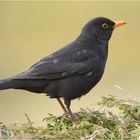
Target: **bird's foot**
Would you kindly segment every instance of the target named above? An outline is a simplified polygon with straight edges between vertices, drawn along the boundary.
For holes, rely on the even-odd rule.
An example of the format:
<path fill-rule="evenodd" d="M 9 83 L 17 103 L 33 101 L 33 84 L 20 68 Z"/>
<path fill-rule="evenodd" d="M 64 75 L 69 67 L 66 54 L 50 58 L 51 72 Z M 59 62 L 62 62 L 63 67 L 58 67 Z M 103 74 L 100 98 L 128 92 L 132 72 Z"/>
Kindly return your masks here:
<path fill-rule="evenodd" d="M 61 116 L 59 117 L 61 118 L 65 117 L 70 119 L 74 122 L 78 121 L 80 117 L 78 113 L 74 113 L 70 115 L 68 111 L 67 113 L 65 113 Z"/>

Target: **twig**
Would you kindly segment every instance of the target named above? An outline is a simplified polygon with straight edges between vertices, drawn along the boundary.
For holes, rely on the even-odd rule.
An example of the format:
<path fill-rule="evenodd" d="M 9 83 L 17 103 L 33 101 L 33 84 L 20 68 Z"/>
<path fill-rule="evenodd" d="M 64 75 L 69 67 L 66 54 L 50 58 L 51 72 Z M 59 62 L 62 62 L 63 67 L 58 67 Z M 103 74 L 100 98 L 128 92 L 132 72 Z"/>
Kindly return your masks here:
<path fill-rule="evenodd" d="M 25 115 L 27 119 L 30 126 L 31 127 L 32 127 L 32 123 L 28 115 L 27 114 L 26 112 Z"/>

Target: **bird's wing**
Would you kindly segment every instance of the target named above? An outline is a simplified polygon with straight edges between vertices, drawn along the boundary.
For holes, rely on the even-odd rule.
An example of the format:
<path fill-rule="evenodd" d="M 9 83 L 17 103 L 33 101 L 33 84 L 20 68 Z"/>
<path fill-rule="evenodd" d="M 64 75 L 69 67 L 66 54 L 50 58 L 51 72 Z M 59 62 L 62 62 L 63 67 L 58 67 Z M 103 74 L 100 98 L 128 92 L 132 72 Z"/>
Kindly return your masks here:
<path fill-rule="evenodd" d="M 85 51 L 85 53 L 83 49 L 83 51 L 79 51 L 70 55 L 65 55 L 65 58 L 61 57 L 64 55 L 61 55 L 56 57 L 54 56 L 50 56 L 45 58 L 41 60 L 30 68 L 30 69 L 16 76 L 14 79 L 55 79 L 72 76 L 76 74 L 85 74 L 91 71 L 94 72 L 97 68 L 99 62 L 99 58 L 98 57 L 94 51 Z"/>

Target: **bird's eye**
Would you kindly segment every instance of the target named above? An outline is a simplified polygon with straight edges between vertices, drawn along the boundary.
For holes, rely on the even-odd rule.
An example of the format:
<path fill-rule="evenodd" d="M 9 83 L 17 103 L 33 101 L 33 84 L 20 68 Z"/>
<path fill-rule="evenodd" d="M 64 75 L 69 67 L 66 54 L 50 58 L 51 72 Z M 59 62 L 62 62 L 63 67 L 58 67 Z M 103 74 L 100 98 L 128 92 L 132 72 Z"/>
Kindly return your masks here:
<path fill-rule="evenodd" d="M 101 25 L 103 29 L 107 29 L 108 28 L 108 24 L 106 23 L 104 23 Z"/>

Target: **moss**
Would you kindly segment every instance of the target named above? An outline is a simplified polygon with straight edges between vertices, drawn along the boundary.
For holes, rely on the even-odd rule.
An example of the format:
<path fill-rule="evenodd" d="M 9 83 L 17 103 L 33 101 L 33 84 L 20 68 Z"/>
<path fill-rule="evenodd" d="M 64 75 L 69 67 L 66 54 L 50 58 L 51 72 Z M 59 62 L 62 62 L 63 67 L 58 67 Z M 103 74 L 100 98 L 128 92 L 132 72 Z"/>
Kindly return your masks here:
<path fill-rule="evenodd" d="M 118 99 L 118 98 L 111 95 L 107 97 L 103 97 L 101 101 L 98 104 L 98 109 L 82 109 L 78 112 L 74 114 L 77 115 L 78 119 L 76 122 L 72 122 L 69 116 L 64 115 L 57 117 L 59 116 L 55 116 L 52 114 L 47 114 L 49 115 L 45 118 L 43 120 L 46 125 L 46 127 L 35 127 L 30 119 L 26 113 L 25 115 L 27 119 L 27 123 L 25 124 L 16 124 L 18 123 L 5 125 L 1 122 L 0 125 L 0 133 L 1 139 L 29 139 L 27 140 L 33 139 L 48 140 L 55 139 L 59 140 L 72 139 L 83 139 L 92 140 L 109 139 L 114 140 L 119 139 L 123 140 L 127 139 L 136 140 L 140 135 L 140 102 L 139 102 L 135 100 L 126 100 Z M 116 108 L 119 112 L 115 113 L 112 108 Z"/>

